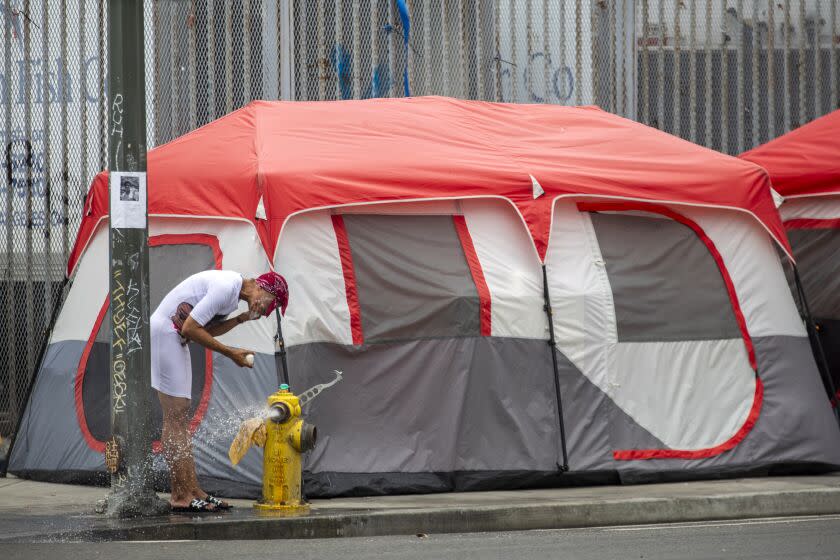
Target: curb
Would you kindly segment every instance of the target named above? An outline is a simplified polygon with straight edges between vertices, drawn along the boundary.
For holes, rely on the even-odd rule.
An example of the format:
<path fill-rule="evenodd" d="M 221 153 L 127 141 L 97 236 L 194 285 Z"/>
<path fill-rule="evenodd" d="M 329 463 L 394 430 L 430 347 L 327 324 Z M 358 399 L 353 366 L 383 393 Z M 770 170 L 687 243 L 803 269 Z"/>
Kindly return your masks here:
<path fill-rule="evenodd" d="M 350 512 L 330 513 L 326 510 L 302 517 L 263 517 L 207 519 L 193 518 L 175 523 L 156 523 L 143 520 L 122 522 L 120 527 L 90 527 L 81 531 L 69 531 L 52 537 L 69 540 L 223 540 L 298 539 L 428 534 L 435 533 L 491 532 L 629 525 L 835 514 L 840 513 L 840 488 L 828 489 L 668 498 L 643 498 L 589 502 L 541 503 L 531 505 L 430 508 L 387 510 L 358 510 Z"/>

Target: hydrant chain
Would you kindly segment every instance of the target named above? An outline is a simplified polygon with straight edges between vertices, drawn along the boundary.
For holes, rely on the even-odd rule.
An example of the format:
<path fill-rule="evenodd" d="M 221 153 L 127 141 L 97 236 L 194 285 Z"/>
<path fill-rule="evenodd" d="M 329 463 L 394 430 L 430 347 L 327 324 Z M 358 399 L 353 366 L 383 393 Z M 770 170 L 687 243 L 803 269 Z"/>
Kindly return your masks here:
<path fill-rule="evenodd" d="M 336 376 L 331 382 L 323 384 L 316 385 L 305 391 L 299 397 L 300 405 L 303 406 L 310 402 L 323 391 L 341 381 L 343 377 L 343 372 L 339 370 L 333 370 L 333 372 Z"/>

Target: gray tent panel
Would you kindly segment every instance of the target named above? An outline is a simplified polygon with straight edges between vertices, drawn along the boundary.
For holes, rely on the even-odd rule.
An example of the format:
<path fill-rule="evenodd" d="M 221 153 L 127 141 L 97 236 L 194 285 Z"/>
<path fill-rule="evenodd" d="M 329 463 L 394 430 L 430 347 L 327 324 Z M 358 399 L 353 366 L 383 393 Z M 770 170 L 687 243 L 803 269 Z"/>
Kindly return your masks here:
<path fill-rule="evenodd" d="M 353 347 L 327 343 L 314 343 L 289 348 L 289 358 L 294 386 L 304 388 L 330 379 L 332 369 L 344 370 L 344 381 L 319 396 L 305 411 L 319 429 L 319 443 L 308 459 L 308 468 L 314 472 L 333 471 L 352 473 L 413 472 L 448 472 L 473 469 L 508 469 L 555 470 L 560 454 L 550 357 L 544 340 L 475 338 L 421 340 Z"/>
<path fill-rule="evenodd" d="M 840 229 L 794 229 L 787 232 L 796 260 L 797 265 L 811 312 L 816 318 L 840 320 Z"/>
<path fill-rule="evenodd" d="M 464 338 L 371 345 L 361 348 L 322 343 L 291 347 L 292 385 L 297 391 L 328 379 L 332 368 L 345 370 L 345 380 L 305 408 L 306 419 L 318 425 L 321 441 L 307 459 L 307 487 L 312 497 L 342 494 L 448 490 L 538 483 L 557 471 L 559 446 L 550 359 L 543 340 Z M 572 474 L 620 471 L 625 481 L 660 479 L 667 472 L 683 478 L 694 473 L 733 473 L 785 462 L 840 464 L 840 434 L 820 387 L 806 338 L 770 337 L 754 339 L 765 392 L 761 415 L 748 437 L 732 450 L 704 460 L 612 461 L 613 449 L 662 448 L 662 444 L 634 422 L 558 353 Z M 198 474 L 207 488 L 226 495 L 254 497 L 259 491 L 262 456 L 254 449 L 236 469 L 230 465 L 226 451 L 241 421 L 262 411 L 265 396 L 277 388 L 273 356 L 258 354 L 255 370 L 244 373 L 224 357 L 214 359 L 215 383 L 207 414 L 195 437 Z M 75 422 L 65 421 L 75 415 L 68 364 L 78 363 L 83 345 L 74 341 L 51 345 L 11 462 L 11 472 L 29 475 L 45 471 L 54 481 L 69 471 L 103 472 L 103 456 L 87 447 Z M 165 472 L 163 462 L 156 460 L 156 471 Z"/>
<path fill-rule="evenodd" d="M 88 355 L 82 380 L 82 408 L 87 426 L 91 434 L 97 441 L 104 442 L 111 437 L 110 368 L 110 331 L 109 327 L 111 318 L 109 309 L 105 316 L 96 335 L 95 340 Z"/>
<path fill-rule="evenodd" d="M 110 305 L 109 305 L 96 333 L 94 340 L 94 347 L 98 344 L 103 344 L 109 348 L 110 346 L 110 332 L 111 318 Z M 106 364 L 105 369 L 106 371 L 110 369 L 110 364 Z M 109 351 L 106 347 L 106 353 Z M 105 305 L 103 301 L 101 305 Z"/>
<path fill-rule="evenodd" d="M 664 444 L 617 406 L 614 401 L 577 369 L 560 351 L 556 351 L 558 360 L 558 370 L 563 403 L 570 471 L 591 471 L 615 468 L 612 454 L 615 449 L 638 448 L 665 448 Z M 553 390 L 553 387 L 546 387 L 542 390 Z"/>
<path fill-rule="evenodd" d="M 198 272 L 215 269 L 215 257 L 212 250 L 209 246 L 200 244 L 174 244 L 172 245 L 159 245 L 151 247 L 149 253 L 150 265 L 150 309 L 154 311 L 168 292 L 187 277 Z"/>
<path fill-rule="evenodd" d="M 307 461 L 309 491 L 314 496 L 369 493 L 442 491 L 457 488 L 495 487 L 507 479 L 514 486 L 531 477 L 557 473 L 561 462 L 551 357 L 543 340 L 478 337 L 411 341 L 353 347 L 322 342 L 289 348 L 293 384 L 304 388 L 329 379 L 332 368 L 345 371 L 345 381 L 321 395 L 304 413 L 318 426 L 320 442 Z M 570 465 L 574 471 L 614 470 L 613 449 L 631 446 L 662 447 L 662 443 L 637 424 L 558 352 L 559 377 L 563 393 Z"/>
<path fill-rule="evenodd" d="M 451 216 L 359 215 L 344 215 L 344 221 L 350 244 L 359 298 L 363 332 L 366 343 L 418 338 L 480 336 L 479 297 Z"/>
<path fill-rule="evenodd" d="M 691 476 L 691 472 L 716 473 L 734 473 L 762 469 L 766 472 L 775 464 L 803 464 L 840 465 L 840 430 L 822 388 L 808 339 L 804 337 L 774 336 L 753 338 L 760 377 L 764 386 L 762 407 L 756 424 L 743 440 L 731 450 L 709 458 L 690 460 L 677 459 L 625 461 L 616 462 L 624 482 L 635 482 L 662 479 L 662 473 L 673 472 L 684 478 Z"/>
<path fill-rule="evenodd" d="M 47 350 L 25 414 L 22 418 L 14 450 L 10 459 L 9 472 L 16 473 L 22 471 L 51 471 L 55 470 L 82 471 L 104 470 L 104 456 L 92 450 L 87 444 L 77 423 L 73 387 L 74 375 L 86 343 L 75 341 L 66 341 L 50 345 Z"/>
<path fill-rule="evenodd" d="M 590 213 L 610 281 L 616 312 L 619 342 L 671 341 L 740 338 L 740 333 L 720 270 L 706 247 L 691 229 L 673 220 L 622 214 Z"/>
<path fill-rule="evenodd" d="M 774 336 L 754 338 L 759 374 L 764 384 L 764 404 L 758 422 L 747 440 L 753 454 L 752 460 L 760 464 L 775 461 L 812 461 L 840 465 L 840 432 L 830 404 L 826 399 L 809 341 L 806 337 Z"/>

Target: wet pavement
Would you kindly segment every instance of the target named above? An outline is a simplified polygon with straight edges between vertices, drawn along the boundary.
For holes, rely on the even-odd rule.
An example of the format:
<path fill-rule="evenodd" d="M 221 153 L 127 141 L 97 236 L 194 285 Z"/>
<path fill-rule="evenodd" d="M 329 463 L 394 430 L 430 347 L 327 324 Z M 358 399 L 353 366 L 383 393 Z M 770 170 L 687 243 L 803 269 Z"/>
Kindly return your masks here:
<path fill-rule="evenodd" d="M 393 558 L 404 560 L 435 558 L 458 558 L 468 560 L 523 558 L 536 560 L 562 558 L 581 560 L 601 560 L 607 558 L 667 558 L 677 560 L 736 558 L 775 560 L 802 558 L 825 560 L 837 558 L 840 550 L 840 516 L 769 519 L 742 521 L 647 525 L 626 527 L 547 530 L 520 532 L 429 534 L 342 539 L 320 539 L 269 541 L 156 541 L 56 544 L 0 544 L 0 555 L 9 560 L 35 560 L 54 558 L 87 560 L 118 557 L 125 560 L 142 560 L 156 558 L 176 558 L 187 560 L 210 558 L 263 559 L 269 557 L 285 557 L 303 560 L 358 560 Z"/>
<path fill-rule="evenodd" d="M 95 512 L 93 506 L 81 511 L 60 511 L 50 514 L 30 514 L 0 513 L 0 542 L 40 542 L 44 543 L 151 539 L 155 540 L 207 538 L 222 538 L 222 533 L 235 537 L 241 528 L 247 527 L 252 533 L 257 525 L 266 525 L 260 532 L 271 538 L 271 525 L 278 521 L 307 520 L 333 517 L 339 512 L 343 515 L 363 515 L 369 510 L 331 510 L 327 508 L 305 514 L 269 514 L 254 511 L 250 505 L 223 512 L 194 514 L 174 513 L 162 516 L 127 519 L 111 519 Z M 284 538 L 282 533 L 275 538 Z"/>
<path fill-rule="evenodd" d="M 250 501 L 231 500 L 236 507 L 231 511 L 207 514 L 173 514 L 165 516 L 123 520 L 109 519 L 94 512 L 95 503 L 108 494 L 105 488 L 50 484 L 14 479 L 0 479 L 0 542 L 49 542 L 132 540 L 198 540 L 314 538 L 524 530 L 626 525 L 650 523 L 840 514 L 840 473 L 820 476 L 754 478 L 680 483 L 529 490 L 314 500 L 310 513 L 293 515 L 257 512 Z"/>

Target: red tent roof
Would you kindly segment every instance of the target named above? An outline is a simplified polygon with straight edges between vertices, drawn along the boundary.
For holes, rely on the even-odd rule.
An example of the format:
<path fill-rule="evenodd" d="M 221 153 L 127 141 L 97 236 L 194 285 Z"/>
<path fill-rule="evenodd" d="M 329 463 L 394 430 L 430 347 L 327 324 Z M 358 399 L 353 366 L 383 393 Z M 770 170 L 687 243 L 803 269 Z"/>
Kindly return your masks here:
<path fill-rule="evenodd" d="M 739 156 L 742 159 L 753 162 L 763 167 L 768 171 L 774 189 L 785 197 L 801 197 L 840 193 L 840 109 L 807 124 Z"/>
<path fill-rule="evenodd" d="M 327 102 L 255 102 L 163 146 L 151 150 L 148 156 L 149 214 L 164 215 L 213 216 L 245 219 L 254 223 L 269 256 L 273 256 L 280 230 L 289 216 L 309 209 L 370 202 L 471 197 L 502 197 L 513 203 L 526 221 L 540 255 L 545 256 L 553 201 L 557 197 L 587 195 L 645 201 L 731 208 L 750 212 L 787 249 L 787 241 L 769 191 L 766 174 L 758 167 L 595 108 L 477 102 L 434 97 Z M 100 219 L 107 214 L 107 176 L 101 173 L 91 187 L 87 209 L 67 270 L 71 272 Z M 264 204 L 268 220 L 254 219 L 260 196 Z M 547 193 L 534 200 L 532 177 Z"/>

